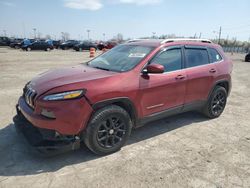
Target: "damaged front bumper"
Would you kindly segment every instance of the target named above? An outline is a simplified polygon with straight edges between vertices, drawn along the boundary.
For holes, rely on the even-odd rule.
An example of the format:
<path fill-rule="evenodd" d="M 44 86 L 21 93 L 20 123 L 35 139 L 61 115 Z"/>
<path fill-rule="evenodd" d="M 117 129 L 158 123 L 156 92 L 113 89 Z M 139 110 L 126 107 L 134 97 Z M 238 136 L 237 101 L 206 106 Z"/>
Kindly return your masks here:
<path fill-rule="evenodd" d="M 62 153 L 69 151 L 78 149 L 80 146 L 80 138 L 77 136 L 67 136 L 61 135 L 55 131 L 51 130 L 38 128 L 32 125 L 24 116 L 20 110 L 18 104 L 16 107 L 17 114 L 13 119 L 16 128 L 18 132 L 22 133 L 30 145 L 36 149 L 40 154 L 49 155 L 57 154 Z"/>

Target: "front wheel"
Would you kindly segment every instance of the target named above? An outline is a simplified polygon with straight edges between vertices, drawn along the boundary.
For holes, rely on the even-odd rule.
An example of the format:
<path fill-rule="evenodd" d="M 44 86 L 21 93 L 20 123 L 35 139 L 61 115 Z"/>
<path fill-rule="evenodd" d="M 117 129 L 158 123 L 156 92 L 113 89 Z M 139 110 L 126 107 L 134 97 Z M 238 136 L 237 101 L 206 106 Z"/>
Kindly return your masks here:
<path fill-rule="evenodd" d="M 119 106 L 115 105 L 111 105 L 103 108 L 96 111 L 91 120 L 88 126 L 84 137 L 84 141 L 86 145 L 90 150 L 99 155 L 104 155 L 113 153 L 119 150 L 125 144 L 127 140 L 130 135 L 132 127 L 132 122 L 130 117 L 126 110 L 125 110 Z"/>
<path fill-rule="evenodd" d="M 205 115 L 210 118 L 216 118 L 220 116 L 224 110 L 225 106 L 226 106 L 227 98 L 227 92 L 225 88 L 220 86 L 216 86 L 213 91 L 208 100 L 206 105 L 205 106 L 203 111 L 204 115 Z"/>

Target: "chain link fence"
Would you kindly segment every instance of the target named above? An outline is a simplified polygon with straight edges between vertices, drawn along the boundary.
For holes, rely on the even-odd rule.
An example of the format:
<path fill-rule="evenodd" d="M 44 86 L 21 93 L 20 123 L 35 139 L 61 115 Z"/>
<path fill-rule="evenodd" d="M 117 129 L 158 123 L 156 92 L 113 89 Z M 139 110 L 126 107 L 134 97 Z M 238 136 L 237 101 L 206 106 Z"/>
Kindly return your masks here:
<path fill-rule="evenodd" d="M 231 47 L 223 46 L 223 48 L 224 52 L 233 53 L 249 53 L 250 52 L 250 48 L 246 47 L 241 47 L 237 46 Z"/>

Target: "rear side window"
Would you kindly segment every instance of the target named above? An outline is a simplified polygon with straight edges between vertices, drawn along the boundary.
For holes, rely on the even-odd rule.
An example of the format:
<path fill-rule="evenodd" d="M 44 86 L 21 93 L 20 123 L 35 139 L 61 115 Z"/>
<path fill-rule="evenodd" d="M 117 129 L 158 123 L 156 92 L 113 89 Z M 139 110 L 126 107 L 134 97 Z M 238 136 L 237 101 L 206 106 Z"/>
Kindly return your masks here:
<path fill-rule="evenodd" d="M 222 60 L 222 58 L 220 54 L 219 55 L 218 51 L 212 48 L 209 48 L 209 53 L 211 60 L 212 63 L 217 62 Z"/>
<path fill-rule="evenodd" d="M 209 58 L 208 53 L 206 49 L 193 48 L 189 48 L 185 50 L 186 62 L 187 63 L 186 66 L 189 67 L 193 67 L 203 65 L 209 64 Z"/>
<path fill-rule="evenodd" d="M 176 48 L 174 49 L 170 49 L 158 54 L 151 60 L 152 64 L 156 63 L 159 64 L 163 65 L 165 70 L 163 71 L 165 72 L 169 72 L 177 70 L 180 70 L 182 67 L 182 55 L 181 50 L 180 48 Z"/>

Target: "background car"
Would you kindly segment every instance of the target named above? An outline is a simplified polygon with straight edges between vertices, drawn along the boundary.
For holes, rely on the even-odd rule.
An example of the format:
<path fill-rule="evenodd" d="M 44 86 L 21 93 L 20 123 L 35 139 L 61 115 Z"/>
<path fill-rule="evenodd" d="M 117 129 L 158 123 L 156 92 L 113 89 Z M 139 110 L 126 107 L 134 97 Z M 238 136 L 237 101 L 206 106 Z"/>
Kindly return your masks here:
<path fill-rule="evenodd" d="M 62 50 L 66 50 L 72 48 L 76 45 L 79 44 L 79 41 L 73 40 L 69 40 L 65 42 L 63 42 L 60 46 L 60 47 Z"/>
<path fill-rule="evenodd" d="M 245 57 L 245 62 L 250 62 L 250 51 Z"/>
<path fill-rule="evenodd" d="M 21 46 L 23 47 L 22 48 L 22 49 L 27 51 L 36 50 L 42 50 L 49 51 L 53 49 L 53 45 L 48 44 L 47 42 L 41 41 L 37 41 L 30 44 Z"/>
<path fill-rule="evenodd" d="M 54 40 L 52 41 L 54 49 L 58 49 L 60 47 L 61 43 L 61 41 L 59 40 Z"/>
<path fill-rule="evenodd" d="M 6 37 L 0 37 L 0 46 L 9 46 L 11 41 L 10 38 Z"/>
<path fill-rule="evenodd" d="M 22 43 L 24 39 L 20 38 L 14 38 L 16 39 L 12 40 L 9 46 L 12 48 L 18 49 L 19 48 L 23 45 Z"/>
<path fill-rule="evenodd" d="M 73 49 L 77 51 L 88 50 L 90 50 L 90 48 L 95 48 L 96 51 L 97 49 L 97 45 L 94 43 L 89 41 L 85 41 L 79 44 L 75 45 Z"/>
<path fill-rule="evenodd" d="M 100 42 L 97 46 L 98 49 L 101 50 L 104 48 L 109 49 L 110 49 L 117 45 L 117 43 L 112 41 L 107 41 L 109 42 Z"/>

